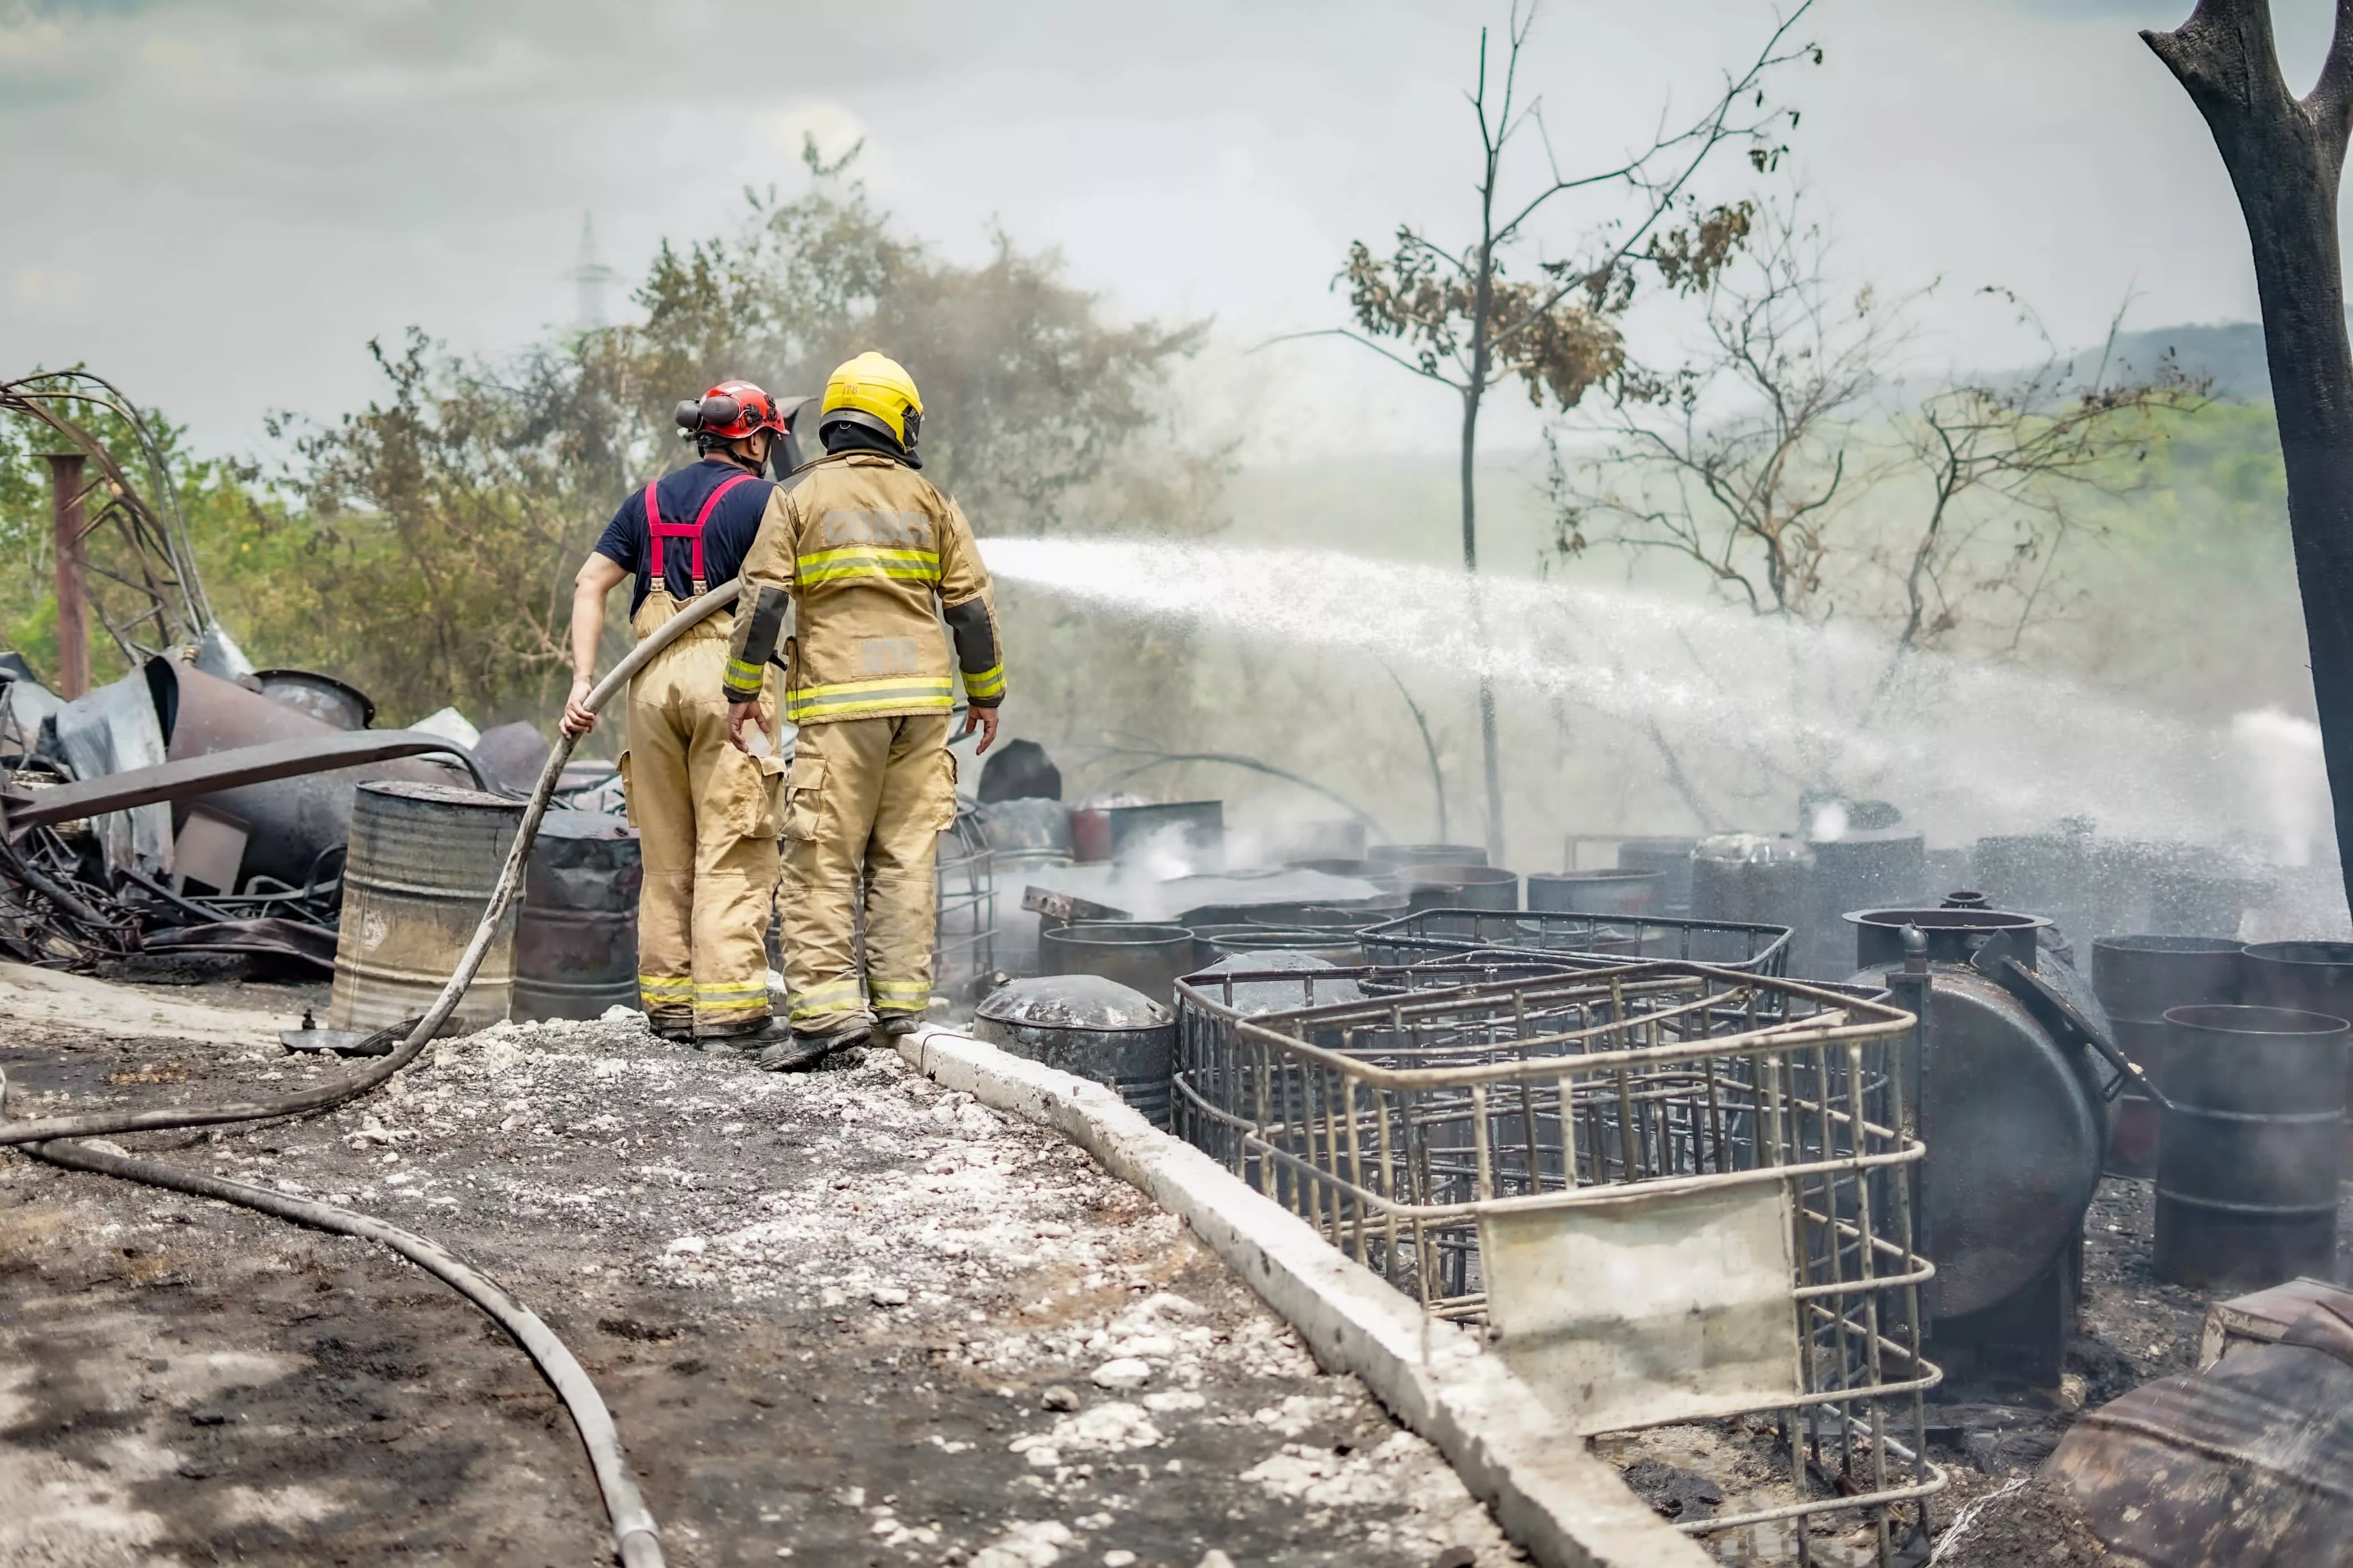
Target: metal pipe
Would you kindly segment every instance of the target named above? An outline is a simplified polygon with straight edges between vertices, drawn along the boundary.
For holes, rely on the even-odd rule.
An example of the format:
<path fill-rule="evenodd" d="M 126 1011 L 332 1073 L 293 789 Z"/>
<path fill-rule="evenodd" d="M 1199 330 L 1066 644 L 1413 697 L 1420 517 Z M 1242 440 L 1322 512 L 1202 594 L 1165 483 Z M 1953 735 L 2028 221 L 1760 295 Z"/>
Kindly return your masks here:
<path fill-rule="evenodd" d="M 82 696 L 90 688 L 88 648 L 88 605 L 84 577 L 84 456 L 79 452 L 47 454 L 53 490 L 54 571 L 58 606 L 57 633 L 59 652 L 57 691 L 69 701 Z"/>

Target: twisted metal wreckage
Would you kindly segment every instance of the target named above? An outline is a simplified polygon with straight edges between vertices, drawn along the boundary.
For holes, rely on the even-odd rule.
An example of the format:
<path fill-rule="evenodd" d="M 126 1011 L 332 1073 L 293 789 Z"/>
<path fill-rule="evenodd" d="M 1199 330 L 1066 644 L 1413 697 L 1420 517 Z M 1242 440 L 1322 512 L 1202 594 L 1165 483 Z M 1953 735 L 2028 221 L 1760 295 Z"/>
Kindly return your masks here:
<path fill-rule="evenodd" d="M 137 407 L 106 379 L 79 369 L 0 382 L 0 413 L 30 421 L 56 449 L 47 455 L 53 489 L 59 654 L 57 689 L 44 685 L 18 653 L 0 653 L 0 955 L 50 967 L 184 966 L 215 961 L 322 974 L 332 967 L 343 851 L 357 784 L 380 778 L 460 784 L 514 796 L 525 792 L 548 749 L 526 725 L 494 731 L 476 749 L 428 730 L 375 731 L 370 700 L 332 677 L 297 669 L 256 669 L 212 613 L 162 443 Z M 85 644 L 92 616 L 132 669 L 112 684 L 90 689 Z M 97 415 L 129 431 L 144 486 L 92 430 Z M 104 560 L 92 560 L 90 543 L 104 539 Z"/>

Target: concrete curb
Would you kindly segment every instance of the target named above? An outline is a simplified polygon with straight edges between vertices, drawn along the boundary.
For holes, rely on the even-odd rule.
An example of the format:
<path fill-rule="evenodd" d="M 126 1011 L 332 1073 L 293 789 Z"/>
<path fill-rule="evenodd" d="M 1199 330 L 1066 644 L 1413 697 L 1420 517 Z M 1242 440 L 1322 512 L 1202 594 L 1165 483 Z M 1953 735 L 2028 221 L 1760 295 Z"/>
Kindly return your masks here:
<path fill-rule="evenodd" d="M 1664 1524 L 1468 1330 L 1429 1319 L 1413 1301 L 1332 1247 L 1303 1221 L 1250 1187 L 1200 1152 L 1156 1130 L 1110 1089 L 949 1030 L 929 1027 L 897 1042 L 902 1059 L 935 1083 L 973 1094 L 982 1104 L 1058 1131 L 1177 1216 L 1300 1333 L 1321 1365 L 1357 1375 L 1401 1421 L 1439 1448 L 1472 1492 L 1491 1508 L 1506 1533 L 1546 1568 L 1713 1568 L 1713 1561 L 1695 1542 Z"/>

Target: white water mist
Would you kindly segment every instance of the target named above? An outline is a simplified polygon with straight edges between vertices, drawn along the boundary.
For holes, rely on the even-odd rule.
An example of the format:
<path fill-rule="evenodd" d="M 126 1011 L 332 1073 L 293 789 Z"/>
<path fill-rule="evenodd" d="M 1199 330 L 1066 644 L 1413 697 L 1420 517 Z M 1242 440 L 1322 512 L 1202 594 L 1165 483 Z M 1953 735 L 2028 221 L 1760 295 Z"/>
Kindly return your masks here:
<path fill-rule="evenodd" d="M 995 574 L 1113 613 L 1183 620 L 1268 644 L 1358 651 L 1401 669 L 1489 677 L 1648 727 L 1686 761 L 1786 779 L 1791 797 L 1807 783 L 1894 801 L 1941 842 L 2046 827 L 2060 816 L 2091 816 L 2104 834 L 2232 847 L 2268 858 L 2328 858 L 2325 782 L 2306 721 L 2275 712 L 2225 727 L 2194 722 L 1992 661 L 1915 652 L 1895 661 L 1883 641 L 1620 589 L 1488 578 L 1329 552 L 1137 542 L 989 539 L 983 549 Z M 1474 593 L 1488 633 L 1472 636 Z"/>

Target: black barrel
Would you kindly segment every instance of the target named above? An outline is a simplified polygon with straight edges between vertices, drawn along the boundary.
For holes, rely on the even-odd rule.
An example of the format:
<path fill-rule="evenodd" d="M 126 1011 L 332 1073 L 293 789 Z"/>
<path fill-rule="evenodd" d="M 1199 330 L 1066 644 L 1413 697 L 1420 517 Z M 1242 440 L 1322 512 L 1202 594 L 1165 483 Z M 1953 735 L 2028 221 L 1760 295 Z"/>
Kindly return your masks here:
<path fill-rule="evenodd" d="M 1219 961 L 1221 955 L 1217 944 L 1221 939 L 1230 936 L 1250 936 L 1271 928 L 1253 921 L 1187 922 L 1187 930 L 1192 938 L 1192 964 L 1195 969 L 1204 969 Z"/>
<path fill-rule="evenodd" d="M 1841 918 L 1850 912 L 1918 906 L 1928 901 L 1925 838 L 1919 831 L 1900 827 L 1848 827 L 1836 837 L 1809 840 L 1815 864 L 1812 904 L 1799 936 L 1800 950 L 1814 954 L 1812 969 L 1801 972 L 1818 979 L 1839 979 L 1846 974 L 1848 932 Z"/>
<path fill-rule="evenodd" d="M 1789 926 L 1803 934 L 1812 905 L 1814 861 L 1811 852 L 1797 838 L 1751 835 L 1726 835 L 1702 840 L 1692 856 L 1692 913 L 1694 920 Z"/>
<path fill-rule="evenodd" d="M 1364 954 L 1353 930 L 1286 930 L 1255 927 L 1244 931 L 1223 934 L 1212 942 L 1218 959 L 1282 952 L 1308 954 L 1337 966 L 1355 966 L 1364 963 Z"/>
<path fill-rule="evenodd" d="M 2092 948 L 2092 981 L 2094 992 L 2108 1015 L 2117 1047 L 2162 1090 L 2163 1016 L 2173 1007 L 2240 1003 L 2243 944 L 2231 939 L 2137 934 L 2098 938 Z M 2142 1178 L 2155 1175 L 2161 1125 L 2155 1102 L 2129 1088 L 2118 1097 L 2116 1120 L 2103 1169 L 2109 1174 Z"/>
<path fill-rule="evenodd" d="M 1833 921 L 1850 910 L 1896 908 L 1925 902 L 1928 895 L 1925 837 L 1916 830 L 1892 827 L 1880 829 L 1851 829 L 1835 839 L 1816 839 L 1810 844 L 1816 861 L 1817 891 L 1828 918 Z"/>
<path fill-rule="evenodd" d="M 555 809 L 545 814 L 529 856 L 523 901 L 517 920 L 512 1016 L 520 1021 L 596 1018 L 611 1006 L 638 1007 L 637 911 L 643 872 L 638 834 L 622 818 L 602 814 Z"/>
<path fill-rule="evenodd" d="M 1112 1087 L 1130 1107 L 1164 1130 L 1169 1125 L 1175 1021 L 1171 1008 L 1116 982 L 1090 974 L 1075 973 L 1016 980 L 994 992 L 976 1010 L 973 1035 L 1008 1052 Z"/>
<path fill-rule="evenodd" d="M 1661 912 L 1671 918 L 1690 918 L 1693 907 L 1693 855 L 1700 840 L 1693 837 L 1648 837 L 1623 840 L 1616 849 L 1616 864 L 1620 870 L 1654 871 L 1662 876 Z"/>
<path fill-rule="evenodd" d="M 1360 858 L 1313 858 L 1287 861 L 1287 868 L 1316 871 L 1324 874 L 1368 881 L 1386 893 L 1400 892 L 1403 885 L 1397 864 Z"/>
<path fill-rule="evenodd" d="M 2323 941 L 2287 941 L 2254 944 L 2245 948 L 2242 961 L 2243 994 L 2241 999 L 2254 1005 L 2295 1009 L 2353 1020 L 2353 942 Z M 2344 1168 L 2353 1171 L 2353 1123 L 2348 1124 Z M 2353 1061 L 2348 1061 L 2348 1104 L 2353 1106 Z"/>
<path fill-rule="evenodd" d="M 2193 1288 L 2261 1289 L 2304 1275 L 2333 1276 L 2348 1025 L 2343 1017 L 2263 1006 L 2200 1005 L 2168 1011 L 2162 1082 L 2172 1109 L 2164 1112 L 2158 1153 L 2154 1264 L 2159 1278 Z"/>
<path fill-rule="evenodd" d="M 1665 914 L 1665 872 L 1620 868 L 1551 873 L 1531 873 L 1526 879 L 1526 904 L 1530 911 L 1580 913 L 1623 917 Z M 1687 862 L 1683 873 L 1683 891 L 1688 898 L 1689 872 Z"/>
<path fill-rule="evenodd" d="M 1292 931 L 1353 931 L 1403 917 L 1409 911 L 1409 900 L 1401 895 L 1391 898 L 1369 900 L 1360 905 L 1305 906 L 1282 915 L 1253 919 L 1245 923 L 1253 928 Z"/>
<path fill-rule="evenodd" d="M 1375 845 L 1366 851 L 1366 858 L 1374 863 L 1391 868 L 1448 864 L 1485 864 L 1488 858 L 1484 849 L 1475 846 L 1451 844 Z"/>
<path fill-rule="evenodd" d="M 1166 1005 L 1173 1004 L 1175 980 L 1194 968 L 1194 934 L 1184 926 L 1118 921 L 1076 922 L 1040 934 L 1040 967 L 1050 975 L 1094 974 L 1124 985 Z"/>
<path fill-rule="evenodd" d="M 1409 907 L 1426 907 L 1413 900 L 1413 893 L 1430 887 L 1459 889 L 1460 896 L 1453 906 L 1510 912 L 1520 908 L 1519 879 L 1516 873 L 1481 863 L 1436 863 L 1412 866 L 1406 870 Z"/>

